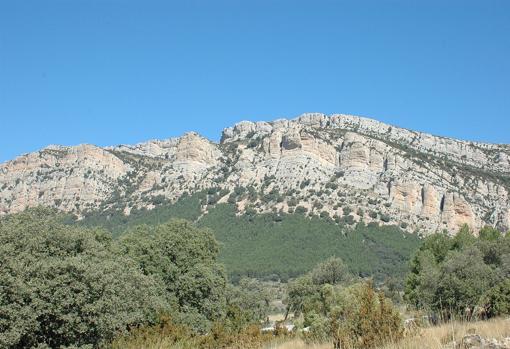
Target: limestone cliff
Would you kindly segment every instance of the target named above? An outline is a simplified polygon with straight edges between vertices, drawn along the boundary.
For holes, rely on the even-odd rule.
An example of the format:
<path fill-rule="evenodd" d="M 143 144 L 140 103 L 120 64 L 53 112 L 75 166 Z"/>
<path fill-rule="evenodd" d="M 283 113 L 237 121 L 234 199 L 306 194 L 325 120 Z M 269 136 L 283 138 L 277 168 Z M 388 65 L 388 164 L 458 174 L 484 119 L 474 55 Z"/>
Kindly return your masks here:
<path fill-rule="evenodd" d="M 249 206 L 260 212 L 276 211 L 293 212 L 299 205 L 310 214 L 327 215 L 338 221 L 355 222 L 359 221 L 398 224 L 409 231 L 419 231 L 425 234 L 445 229 L 454 234 L 463 223 L 475 229 L 487 224 L 503 229 L 510 229 L 510 146 L 456 140 L 403 129 L 361 117 L 339 114 L 328 116 L 314 112 L 291 120 L 282 119 L 271 122 L 241 122 L 224 130 L 219 145 L 192 132 L 178 138 L 105 148 L 83 145 L 72 147 L 50 146 L 38 152 L 24 155 L 0 165 L 0 214 L 16 212 L 35 205 L 51 206 L 82 216 L 92 211 L 122 210 L 126 215 L 134 208 L 152 208 L 156 205 L 177 200 L 182 195 L 213 188 L 218 197 L 204 206 L 227 201 L 236 203 L 240 212 Z M 239 187 L 250 189 L 250 195 L 237 195 Z"/>

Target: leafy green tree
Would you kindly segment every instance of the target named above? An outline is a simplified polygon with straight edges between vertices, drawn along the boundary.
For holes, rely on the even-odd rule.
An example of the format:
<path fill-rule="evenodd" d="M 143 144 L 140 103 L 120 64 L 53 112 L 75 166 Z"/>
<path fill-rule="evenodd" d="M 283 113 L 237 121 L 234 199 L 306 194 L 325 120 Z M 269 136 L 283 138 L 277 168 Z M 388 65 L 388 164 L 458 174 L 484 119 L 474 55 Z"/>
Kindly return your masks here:
<path fill-rule="evenodd" d="M 507 278 L 486 292 L 483 298 L 483 303 L 487 311 L 489 317 L 497 316 L 503 314 L 510 314 L 510 279 Z"/>
<path fill-rule="evenodd" d="M 347 282 L 353 277 L 349 272 L 348 268 L 342 260 L 341 258 L 335 257 L 331 257 L 327 260 L 319 264 L 312 270 L 311 275 L 313 283 L 319 285 L 327 284 L 334 285 Z"/>
<path fill-rule="evenodd" d="M 488 310 L 488 316 L 494 316 L 503 313 L 508 309 L 504 306 L 494 306 L 495 302 L 504 305 L 505 301 L 500 302 L 498 297 L 505 299 L 506 285 L 504 281 L 510 277 L 510 241 L 497 231 L 487 226 L 481 230 L 477 239 L 467 226 L 463 226 L 456 236 L 450 237 L 446 234 L 439 234 L 428 237 L 412 259 L 410 272 L 407 277 L 405 289 L 405 297 L 408 302 L 418 308 L 439 312 L 448 318 L 453 314 L 469 316 L 476 305 Z"/>
<path fill-rule="evenodd" d="M 157 312 L 169 309 L 164 297 L 162 285 L 151 277 L 143 274 L 132 260 L 116 253 L 110 237 L 103 232 L 64 225 L 61 217 L 46 209 L 33 209 L 0 220 L 0 347 L 9 348 L 80 346 L 95 346 L 110 340 L 117 334 L 127 331 L 128 327 L 152 322 Z"/>
<path fill-rule="evenodd" d="M 411 262 L 411 271 L 408 275 L 405 288 L 406 300 L 416 307 L 421 308 L 430 309 L 434 301 L 440 275 L 439 265 L 437 261 L 437 258 L 431 250 L 420 250 L 415 256 Z"/>
<path fill-rule="evenodd" d="M 471 246 L 461 251 L 452 251 L 442 265 L 433 306 L 436 309 L 441 309 L 448 312 L 452 311 L 457 314 L 462 314 L 467 307 L 473 309 L 479 303 L 481 295 L 494 284 L 497 279 L 494 270 L 489 266 L 484 263 L 482 254 L 478 248 Z"/>
<path fill-rule="evenodd" d="M 289 281 L 287 285 L 287 296 L 286 300 L 287 306 L 287 313 L 293 312 L 298 317 L 304 310 L 306 301 L 317 294 L 317 285 L 314 284 L 310 275 L 306 275 L 293 280 Z"/>
<path fill-rule="evenodd" d="M 143 273 L 155 278 L 163 284 L 166 290 L 167 300 L 178 312 L 173 317 L 199 331 L 204 331 L 211 326 L 211 322 L 223 318 L 226 310 L 225 290 L 226 286 L 226 277 L 222 266 L 217 262 L 218 244 L 209 230 L 197 228 L 187 221 L 181 220 L 171 220 L 170 222 L 157 226 L 140 226 L 133 229 L 119 240 L 119 249 L 138 263 Z"/>
<path fill-rule="evenodd" d="M 287 305 L 288 313 L 292 312 L 297 316 L 305 310 L 306 306 L 310 306 L 311 303 L 316 302 L 320 294 L 323 285 L 331 285 L 346 284 L 352 280 L 352 276 L 349 272 L 347 267 L 341 259 L 337 257 L 331 257 L 323 262 L 318 264 L 314 269 L 305 275 L 289 282 L 287 286 Z M 310 307 L 314 307 L 313 303 Z"/>
<path fill-rule="evenodd" d="M 271 295 L 267 289 L 260 280 L 249 278 L 242 278 L 237 286 L 229 284 L 227 288 L 227 321 L 230 321 L 234 325 L 235 329 L 239 330 L 244 326 L 255 323 L 259 323 L 267 318 L 270 309 Z"/>
<path fill-rule="evenodd" d="M 479 238 L 482 240 L 492 241 L 496 241 L 500 239 L 502 235 L 498 230 L 494 228 L 489 226 L 485 226 L 480 230 L 479 234 Z"/>
<path fill-rule="evenodd" d="M 450 249 L 457 250 L 459 251 L 464 249 L 476 243 L 477 241 L 476 237 L 475 237 L 467 224 L 464 224 L 460 229 L 458 233 L 453 237 L 452 242 Z"/>

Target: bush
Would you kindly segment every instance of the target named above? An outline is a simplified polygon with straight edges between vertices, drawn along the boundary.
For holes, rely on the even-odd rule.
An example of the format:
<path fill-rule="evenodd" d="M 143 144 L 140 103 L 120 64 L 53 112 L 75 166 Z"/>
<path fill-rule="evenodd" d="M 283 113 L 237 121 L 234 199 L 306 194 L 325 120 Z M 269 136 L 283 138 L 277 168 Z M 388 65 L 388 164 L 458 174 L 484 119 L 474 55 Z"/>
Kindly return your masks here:
<path fill-rule="evenodd" d="M 305 214 L 308 210 L 306 207 L 302 206 L 297 206 L 295 210 L 295 213 L 301 214 Z"/>
<path fill-rule="evenodd" d="M 302 181 L 300 185 L 300 188 L 303 189 L 309 185 L 310 183 L 310 179 L 305 179 L 307 180 Z"/>
<path fill-rule="evenodd" d="M 313 293 L 309 291 L 310 285 L 303 278 L 300 289 L 293 285 L 291 290 L 294 294 L 299 290 L 303 293 L 298 297 L 294 297 L 294 301 L 299 300 L 303 309 L 304 325 L 310 327 L 309 333 L 305 334 L 305 339 L 310 342 L 328 342 L 332 340 L 335 348 L 372 348 L 399 341 L 403 336 L 403 327 L 398 310 L 394 308 L 390 300 L 386 299 L 382 292 L 377 293 L 371 282 L 357 283 L 348 287 L 325 284 Z"/>
<path fill-rule="evenodd" d="M 322 211 L 320 214 L 320 218 L 329 218 L 330 216 L 329 212 L 325 211 Z"/>
<path fill-rule="evenodd" d="M 325 187 L 329 189 L 336 190 L 338 188 L 338 184 L 334 182 L 330 182 L 326 183 Z"/>
<path fill-rule="evenodd" d="M 385 214 L 381 214 L 380 217 L 381 221 L 385 222 L 386 223 L 390 222 L 391 218 L 389 215 Z"/>
<path fill-rule="evenodd" d="M 291 207 L 293 207 L 297 205 L 299 203 L 297 199 L 293 197 L 291 198 L 287 201 L 287 205 Z"/>
<path fill-rule="evenodd" d="M 382 292 L 376 293 L 371 282 L 367 282 L 359 286 L 352 291 L 354 298 L 352 303 L 342 309 L 335 309 L 332 313 L 332 330 L 335 347 L 340 348 L 372 348 L 384 345 L 393 342 L 397 342 L 403 338 L 403 328 L 401 319 L 398 310 L 394 308 L 391 302 L 386 298 Z"/>
<path fill-rule="evenodd" d="M 354 216 L 352 215 L 348 215 L 343 217 L 344 221 L 347 225 L 353 225 L 355 222 Z"/>
<path fill-rule="evenodd" d="M 150 323 L 158 311 L 169 309 L 164 297 L 162 285 L 156 280 L 140 272 L 138 265 L 131 260 L 117 253 L 109 236 L 100 231 L 68 226 L 61 223 L 61 217 L 46 209 L 33 209 L 22 213 L 4 218 L 0 222 L 0 282 L 2 286 L 0 294 L 0 347 L 49 347 L 98 345 L 112 339 L 115 334 L 124 332 L 129 326 Z"/>

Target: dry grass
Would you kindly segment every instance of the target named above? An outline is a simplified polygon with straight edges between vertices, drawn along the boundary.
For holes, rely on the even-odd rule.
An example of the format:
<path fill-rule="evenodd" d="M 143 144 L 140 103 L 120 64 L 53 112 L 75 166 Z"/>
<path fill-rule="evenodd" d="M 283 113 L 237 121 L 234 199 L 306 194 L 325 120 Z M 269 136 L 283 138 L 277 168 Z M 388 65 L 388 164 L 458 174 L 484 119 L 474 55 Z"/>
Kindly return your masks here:
<path fill-rule="evenodd" d="M 510 337 L 510 319 L 495 319 L 490 321 L 470 322 L 453 322 L 439 326 L 426 328 L 418 330 L 414 335 L 410 335 L 398 343 L 394 344 L 389 344 L 378 349 L 443 349 L 446 345 L 454 340 L 461 340 L 466 334 L 475 333 L 487 338 L 494 338 L 500 340 L 504 338 Z M 266 349 L 333 349 L 333 344 L 305 344 L 302 340 L 297 339 L 279 344 L 273 344 L 266 347 Z"/>
<path fill-rule="evenodd" d="M 413 335 L 409 335 L 398 343 L 387 345 L 377 349 L 443 349 L 446 345 L 454 340 L 458 341 L 468 334 L 475 333 L 487 338 L 494 338 L 500 340 L 504 338 L 510 337 L 510 319 L 505 319 L 501 318 L 488 321 L 470 322 L 465 322 L 457 321 L 439 326 L 420 329 L 416 331 Z M 185 341 L 176 344 L 170 337 L 160 336 L 138 336 L 134 338 L 118 339 L 111 348 L 114 349 L 196 349 L 198 344 Z M 333 349 L 332 343 L 315 344 L 308 344 L 299 339 L 283 339 L 263 346 L 264 349 Z M 258 347 L 254 342 L 249 345 L 246 343 L 239 343 L 231 347 L 237 348 Z"/>
<path fill-rule="evenodd" d="M 449 343 L 453 341 L 459 341 L 465 336 L 469 334 L 475 333 L 487 338 L 503 339 L 510 336 L 510 321 L 507 319 L 494 319 L 489 321 L 469 322 L 453 322 L 439 326 L 422 329 L 416 335 L 407 337 L 399 343 L 386 346 L 380 349 L 419 349 L 423 348 L 432 349 L 442 349 Z"/>
<path fill-rule="evenodd" d="M 301 340 L 299 339 L 296 339 L 282 343 L 273 343 L 265 347 L 265 349 L 332 349 L 334 345 L 330 344 L 307 344 Z"/>

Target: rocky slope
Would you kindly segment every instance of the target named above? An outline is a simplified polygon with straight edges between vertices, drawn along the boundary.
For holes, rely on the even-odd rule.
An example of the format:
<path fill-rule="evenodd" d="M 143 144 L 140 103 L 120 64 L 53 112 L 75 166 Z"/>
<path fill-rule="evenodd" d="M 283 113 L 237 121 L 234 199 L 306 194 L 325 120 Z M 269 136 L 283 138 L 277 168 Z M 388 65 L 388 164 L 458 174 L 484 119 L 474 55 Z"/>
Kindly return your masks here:
<path fill-rule="evenodd" d="M 465 223 L 475 229 L 487 224 L 506 230 L 510 228 L 510 146 L 471 142 L 439 137 L 387 125 L 370 119 L 348 115 L 326 115 L 315 113 L 302 115 L 294 120 L 278 120 L 271 122 L 242 122 L 224 130 L 219 145 L 193 133 L 166 140 L 104 148 L 88 145 L 70 147 L 50 146 L 38 152 L 24 155 L 0 165 L 0 215 L 20 211 L 28 207 L 39 205 L 51 206 L 83 216 L 93 211 L 121 210 L 128 216 L 132 209 L 149 208 L 175 201 L 184 194 L 207 190 L 209 197 L 203 208 L 222 202 L 236 204 L 240 212 L 305 212 L 353 224 L 360 220 L 385 224 L 399 224 L 405 229 L 425 234 L 445 229 L 452 233 Z"/>

